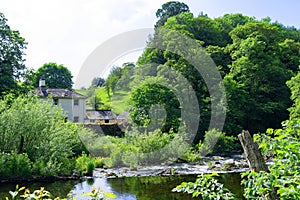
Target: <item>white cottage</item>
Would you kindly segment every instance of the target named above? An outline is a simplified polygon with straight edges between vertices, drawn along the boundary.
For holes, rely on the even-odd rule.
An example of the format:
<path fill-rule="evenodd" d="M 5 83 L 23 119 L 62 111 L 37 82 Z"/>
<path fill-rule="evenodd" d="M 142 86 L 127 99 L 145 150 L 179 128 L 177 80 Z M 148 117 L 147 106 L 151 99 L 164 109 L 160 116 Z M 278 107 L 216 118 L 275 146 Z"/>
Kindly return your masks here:
<path fill-rule="evenodd" d="M 37 95 L 41 98 L 52 98 L 55 105 L 60 105 L 63 109 L 67 115 L 68 119 L 74 122 L 84 122 L 84 121 L 86 114 L 86 99 L 87 97 L 73 91 L 67 89 L 47 88 L 45 86 L 45 80 L 41 79 L 39 84 L 39 88 L 36 88 Z"/>

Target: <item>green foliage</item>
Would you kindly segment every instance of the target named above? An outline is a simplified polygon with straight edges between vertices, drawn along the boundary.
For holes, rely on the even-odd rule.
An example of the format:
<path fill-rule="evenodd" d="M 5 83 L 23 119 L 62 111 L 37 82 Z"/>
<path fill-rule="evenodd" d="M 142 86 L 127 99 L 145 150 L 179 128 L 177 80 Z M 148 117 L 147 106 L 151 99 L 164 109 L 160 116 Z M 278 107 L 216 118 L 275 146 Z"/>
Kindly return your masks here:
<path fill-rule="evenodd" d="M 185 77 L 196 93 L 202 120 L 199 124 L 198 133 L 194 142 L 197 143 L 204 138 L 204 132 L 208 129 L 210 117 L 211 98 L 205 82 L 194 67 L 178 54 L 171 53 L 168 49 L 173 47 L 182 45 L 172 32 L 179 32 L 194 39 L 195 43 L 201 44 L 210 55 L 215 62 L 224 80 L 226 91 L 227 105 L 226 122 L 223 130 L 229 135 L 237 135 L 242 129 L 246 129 L 253 133 L 258 132 L 264 132 L 268 127 L 275 128 L 280 128 L 280 123 L 284 120 L 288 119 L 288 113 L 287 109 L 291 106 L 290 91 L 285 82 L 297 73 L 300 60 L 299 41 L 299 30 L 286 27 L 278 23 L 272 23 L 270 18 L 260 20 L 240 14 L 226 14 L 221 17 L 213 19 L 204 14 L 194 17 L 190 12 L 183 12 L 168 16 L 168 18 L 160 27 L 168 29 L 169 35 L 173 35 L 166 40 L 160 36 L 157 28 L 156 32 L 138 61 L 137 71 L 134 78 L 133 83 L 139 84 L 150 76 L 158 78 L 164 77 L 160 72 L 170 68 L 175 70 Z M 163 46 L 166 50 L 157 49 L 152 47 Z M 177 87 L 178 83 L 175 83 L 173 87 Z M 163 8 L 160 12 L 165 13 Z"/>
<path fill-rule="evenodd" d="M 300 118 L 300 84 L 300 71 L 298 71 L 298 74 L 290 80 L 287 83 L 287 84 L 291 91 L 291 99 L 292 99 L 294 103 L 292 107 L 292 108 L 289 109 L 290 113 L 290 117 L 291 119 L 296 118 Z"/>
<path fill-rule="evenodd" d="M 92 157 L 87 155 L 87 154 L 83 152 L 81 156 L 76 159 L 76 167 L 75 167 L 77 171 L 81 176 L 84 175 L 88 175 L 92 176 L 93 170 L 95 169 L 96 165 L 96 159 Z"/>
<path fill-rule="evenodd" d="M 83 195 L 86 196 L 91 197 L 92 200 L 107 200 L 116 198 L 116 195 L 108 192 L 105 192 L 99 189 L 93 188 L 91 192 L 84 192 Z"/>
<path fill-rule="evenodd" d="M 275 190 L 280 199 L 299 199 L 300 197 L 300 156 L 299 150 L 300 146 L 299 140 L 300 136 L 300 131 L 299 126 L 300 122 L 298 110 L 299 104 L 299 84 L 297 84 L 299 77 L 299 72 L 298 75 L 293 78 L 287 83 L 292 92 L 291 98 L 294 102 L 293 106 L 290 110 L 290 120 L 283 122 L 284 128 L 275 130 L 273 129 L 268 129 L 266 134 L 255 135 L 254 139 L 260 144 L 259 146 L 261 150 L 267 157 L 273 157 L 273 162 L 269 167 L 269 172 L 254 172 L 250 171 L 242 174 L 244 178 L 242 183 L 245 187 L 245 197 L 248 199 L 267 199 L 271 191 Z"/>
<path fill-rule="evenodd" d="M 15 200 L 19 199 L 34 200 L 44 200 L 42 199 L 49 200 L 65 200 L 69 199 L 76 200 L 76 198 L 72 198 L 73 194 L 71 193 L 68 194 L 68 198 L 62 198 L 58 197 L 54 198 L 52 194 L 43 187 L 37 190 L 34 190 L 31 194 L 30 190 L 25 187 L 21 187 L 20 189 L 18 185 L 16 185 L 16 187 L 15 191 L 10 191 L 9 193 L 11 197 L 12 198 L 6 197 L 6 200 Z M 89 192 L 83 192 L 82 195 L 86 196 L 91 198 L 91 200 L 107 200 L 116 198 L 116 195 L 108 192 L 105 192 L 99 188 L 91 188 L 93 189 Z"/>
<path fill-rule="evenodd" d="M 106 80 L 100 77 L 95 77 L 92 81 L 91 83 L 91 87 L 100 87 L 104 85 L 105 81 Z"/>
<path fill-rule="evenodd" d="M 0 177 L 25 177 L 31 174 L 31 163 L 27 155 L 28 154 L 18 154 L 14 152 L 10 153 L 0 153 Z"/>
<path fill-rule="evenodd" d="M 194 197 L 201 197 L 201 199 L 206 200 L 210 200 L 214 199 L 225 200 L 235 199 L 233 194 L 227 189 L 222 186 L 224 185 L 220 183 L 213 177 L 219 175 L 215 173 L 213 174 L 205 174 L 199 175 L 195 182 L 183 182 L 171 191 L 176 192 L 184 192 L 190 194 Z"/>
<path fill-rule="evenodd" d="M 12 102 L 11 105 L 6 105 L 7 109 L 2 112 L 0 116 L 1 122 L 0 132 L 1 132 L 0 142 L 2 151 L 7 151 L 26 152 L 31 160 L 36 160 L 41 158 L 48 161 L 51 157 L 55 157 L 57 159 L 61 159 L 72 155 L 72 148 L 80 143 L 77 133 L 79 129 L 77 126 L 70 122 L 64 122 L 65 116 L 63 113 L 61 108 L 54 106 L 49 102 L 39 100 L 33 97 L 25 98 L 19 97 Z"/>
<path fill-rule="evenodd" d="M 59 65 L 55 63 L 46 63 L 38 69 L 35 73 L 34 79 L 33 82 L 34 86 L 37 87 L 39 86 L 39 81 L 42 77 L 43 78 L 45 79 L 46 87 L 51 88 L 61 88 L 72 89 L 73 82 L 72 81 L 73 76 L 72 75 L 70 70 L 66 67 L 62 65 Z"/>
<path fill-rule="evenodd" d="M 32 174 L 48 176 L 58 175 L 64 172 L 64 174 L 70 174 L 74 167 L 66 159 L 76 155 L 78 151 L 84 150 L 83 146 L 79 138 L 78 134 L 87 134 L 88 131 L 78 125 L 71 122 L 65 122 L 65 115 L 60 107 L 55 106 L 49 101 L 39 100 L 33 97 L 19 97 L 13 100 L 8 97 L 4 100 L 0 101 L 0 105 L 1 109 L 0 114 L 0 152 L 15 152 L 21 155 L 25 152 L 32 165 Z M 27 165 L 24 164 L 24 171 Z"/>
<path fill-rule="evenodd" d="M 237 148 L 236 142 L 237 140 L 237 138 L 232 136 L 226 136 L 224 132 L 221 132 L 215 129 L 210 130 L 205 132 L 205 137 L 203 143 L 200 143 L 196 146 L 198 146 L 198 150 L 201 155 L 214 154 L 228 153 L 229 152 L 236 148 Z"/>
<path fill-rule="evenodd" d="M 24 39 L 20 35 L 19 31 L 14 30 L 10 29 L 9 25 L 7 24 L 7 20 L 4 15 L 0 11 L 0 39 L 1 43 L 0 58 L 0 97 L 6 94 L 10 93 L 19 94 L 24 92 L 22 88 L 25 85 L 18 84 L 22 79 L 26 79 L 26 72 L 25 68 L 23 55 L 26 48 L 26 43 Z"/>
<path fill-rule="evenodd" d="M 189 12 L 189 7 L 184 3 L 176 1 L 171 1 L 162 5 L 162 8 L 158 9 L 156 12 L 156 17 L 159 18 L 155 26 L 157 27 L 162 26 L 163 26 L 167 19 L 173 16 L 175 16 L 183 12 Z"/>
<path fill-rule="evenodd" d="M 87 96 L 88 98 L 86 102 L 87 109 L 94 110 L 92 109 L 101 110 L 110 110 L 112 106 L 111 98 L 110 97 L 107 93 L 106 87 L 102 86 L 103 87 L 91 87 L 87 89 L 81 90 L 76 90 L 77 93 Z"/>
<path fill-rule="evenodd" d="M 91 138 L 92 141 L 88 142 L 89 140 L 85 141 L 92 144 L 87 147 L 92 152 L 94 156 L 101 157 L 105 157 L 100 160 L 102 161 L 104 167 L 115 167 L 126 166 L 135 167 L 139 165 L 160 164 L 174 161 L 188 149 L 185 142 L 183 133 L 175 133 L 171 131 L 168 133 L 164 133 L 160 130 L 155 130 L 151 132 L 143 131 L 137 129 L 133 129 L 125 132 L 125 137 L 121 138 L 116 138 L 109 136 L 95 138 Z"/>
<path fill-rule="evenodd" d="M 238 121 L 239 125 L 251 132 L 264 132 L 269 127 L 276 128 L 280 128 L 280 122 L 288 118 L 287 108 L 290 106 L 291 102 L 289 98 L 290 94 L 289 90 L 285 83 L 291 78 L 299 62 L 292 62 L 299 60 L 300 56 L 299 51 L 293 51 L 294 47 L 300 45 L 293 41 L 288 42 L 283 36 L 284 29 L 268 22 L 262 22 L 257 21 L 250 22 L 242 26 L 238 26 L 229 33 L 234 43 L 228 46 L 232 59 L 229 76 L 234 80 L 230 82 L 236 84 L 243 93 L 242 102 L 237 103 L 238 99 L 229 93 L 229 115 L 233 115 L 236 110 L 234 107 L 237 105 L 243 105 L 245 98 L 247 106 L 239 107 L 240 113 Z M 283 54 L 290 52 L 292 51 L 291 55 L 284 58 Z M 234 88 L 227 84 L 230 90 Z M 282 95 L 274 95 L 279 93 Z"/>
<path fill-rule="evenodd" d="M 116 66 L 112 68 L 109 75 L 106 80 L 105 83 L 106 88 L 108 96 L 112 96 L 111 95 L 114 91 L 118 83 L 118 82 L 122 75 L 122 69 L 120 67 L 116 67 Z"/>
<path fill-rule="evenodd" d="M 277 193 L 280 199 L 300 199 L 300 168 L 299 170 L 300 162 L 300 155 L 299 151 L 300 145 L 299 141 L 300 131 L 299 127 L 300 121 L 299 119 L 285 121 L 286 126 L 282 129 L 275 130 L 269 129 L 266 134 L 256 135 L 255 140 L 259 142 L 261 150 L 263 151 L 266 156 L 272 156 L 274 161 L 269 168 L 270 172 L 248 172 L 243 175 L 245 178 L 242 183 L 246 186 L 245 193 L 245 197 L 249 199 L 267 199 L 268 195 L 272 188 L 276 188 Z"/>
<path fill-rule="evenodd" d="M 158 80 L 152 79 L 149 78 L 143 82 L 132 92 L 130 100 L 130 104 L 132 108 L 130 112 L 131 119 L 137 124 L 141 126 L 148 126 L 151 122 L 151 120 L 157 120 L 155 126 L 163 124 L 164 120 L 166 121 L 162 130 L 168 132 L 172 128 L 177 131 L 180 121 L 180 112 L 179 108 L 180 104 L 173 92 L 168 88 L 158 83 Z M 167 116 L 165 116 L 161 113 L 159 108 L 152 106 L 159 105 L 163 106 Z M 151 118 L 151 110 L 153 117 Z M 158 126 L 154 128 L 159 128 Z"/>

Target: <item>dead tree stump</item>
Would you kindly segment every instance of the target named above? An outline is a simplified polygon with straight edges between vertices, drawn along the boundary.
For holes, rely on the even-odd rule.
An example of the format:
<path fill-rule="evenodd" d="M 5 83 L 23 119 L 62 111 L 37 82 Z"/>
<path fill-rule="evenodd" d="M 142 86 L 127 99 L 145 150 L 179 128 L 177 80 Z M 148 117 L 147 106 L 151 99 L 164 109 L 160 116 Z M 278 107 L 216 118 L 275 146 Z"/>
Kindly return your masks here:
<path fill-rule="evenodd" d="M 269 172 L 268 166 L 267 166 L 261 153 L 256 142 L 254 142 L 249 132 L 243 130 L 241 134 L 238 135 L 238 137 L 243 148 L 245 155 L 247 161 L 250 169 L 256 172 L 264 171 Z M 272 190 L 270 193 L 269 199 L 272 200 L 277 200 L 279 199 L 277 195 L 276 196 L 276 192 L 275 188 L 272 188 Z"/>
<path fill-rule="evenodd" d="M 258 147 L 258 144 L 254 142 L 249 132 L 243 130 L 241 134 L 238 135 L 238 137 L 240 141 L 244 151 L 246 159 L 251 170 L 254 170 L 255 172 L 264 171 L 268 171 L 268 168 L 260 151 Z"/>

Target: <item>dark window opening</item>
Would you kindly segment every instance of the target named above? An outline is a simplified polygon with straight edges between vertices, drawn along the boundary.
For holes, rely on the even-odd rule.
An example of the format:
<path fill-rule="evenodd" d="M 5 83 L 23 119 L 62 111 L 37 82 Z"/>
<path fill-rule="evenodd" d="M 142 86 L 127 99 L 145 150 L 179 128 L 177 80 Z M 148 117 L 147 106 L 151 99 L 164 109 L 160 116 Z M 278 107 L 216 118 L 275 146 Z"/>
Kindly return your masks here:
<path fill-rule="evenodd" d="M 54 103 L 54 105 L 58 105 L 58 99 L 54 98 L 56 99 L 53 99 Z"/>
<path fill-rule="evenodd" d="M 109 120 L 107 119 L 105 119 L 105 123 L 109 123 Z"/>
<path fill-rule="evenodd" d="M 79 122 L 79 117 L 77 116 L 74 117 L 74 122 Z"/>
<path fill-rule="evenodd" d="M 79 105 L 79 101 L 80 100 L 76 99 L 74 101 L 74 106 L 78 106 Z"/>

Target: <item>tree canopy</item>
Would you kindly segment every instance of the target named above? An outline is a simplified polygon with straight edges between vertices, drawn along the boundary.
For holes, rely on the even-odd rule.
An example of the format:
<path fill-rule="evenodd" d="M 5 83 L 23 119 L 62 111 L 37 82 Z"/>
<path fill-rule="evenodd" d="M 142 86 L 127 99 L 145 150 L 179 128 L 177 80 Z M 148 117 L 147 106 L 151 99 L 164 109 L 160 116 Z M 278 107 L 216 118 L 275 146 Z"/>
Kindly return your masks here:
<path fill-rule="evenodd" d="M 0 44 L 1 42 L 0 51 L 0 97 L 7 93 L 12 92 L 17 93 L 17 90 L 20 89 L 20 85 L 17 84 L 21 79 L 25 77 L 25 68 L 23 55 L 24 57 L 24 51 L 26 48 L 26 44 L 25 39 L 21 37 L 19 32 L 11 29 L 7 23 L 7 20 L 4 15 L 0 12 Z"/>
<path fill-rule="evenodd" d="M 55 63 L 47 63 L 42 66 L 35 72 L 34 81 L 34 86 L 37 87 L 39 86 L 39 79 L 44 78 L 46 83 L 46 87 L 51 88 L 61 88 L 72 89 L 73 82 L 72 80 L 73 76 L 68 68 L 62 65 L 59 65 Z"/>
<path fill-rule="evenodd" d="M 165 22 L 166 22 L 168 18 L 179 14 L 183 12 L 189 12 L 189 7 L 184 3 L 176 1 L 171 1 L 162 5 L 162 8 L 158 9 L 156 12 L 156 17 L 159 18 L 155 26 L 157 27 L 162 26 L 163 26 Z"/>
<path fill-rule="evenodd" d="M 286 82 L 296 75 L 299 70 L 300 60 L 300 45 L 299 41 L 300 31 L 294 28 L 289 28 L 277 22 L 272 23 L 270 17 L 260 20 L 240 14 L 227 14 L 221 17 L 213 19 L 205 15 L 194 17 L 192 13 L 187 12 L 183 12 L 169 17 L 160 28 L 167 28 L 171 36 L 172 31 L 177 31 L 193 39 L 197 43 L 202 45 L 214 61 L 221 74 L 226 91 L 227 106 L 226 119 L 224 130 L 228 135 L 236 135 L 243 129 L 248 129 L 251 133 L 264 132 L 268 128 L 281 128 L 281 122 L 289 118 L 289 113 L 287 109 L 293 104 L 290 98 L 291 93 Z M 210 114 L 211 98 L 206 84 L 202 76 L 197 71 L 192 64 L 179 55 L 168 51 L 168 48 L 180 45 L 181 40 L 177 40 L 176 38 L 165 40 L 158 35 L 157 30 L 148 46 L 138 60 L 136 70 L 134 83 L 138 84 L 150 77 L 160 76 L 160 72 L 165 69 L 170 68 L 179 72 L 187 79 L 196 93 L 202 118 L 199 124 L 198 134 L 199 138 L 203 138 L 204 131 L 208 128 L 208 124 L 211 116 Z M 298 78 L 294 78 L 292 82 L 289 82 L 289 87 L 296 88 Z M 141 106 L 142 98 L 136 98 L 136 104 L 131 104 Z M 155 47 L 162 46 L 167 47 L 166 51 Z M 295 97 L 295 89 L 291 92 Z"/>

